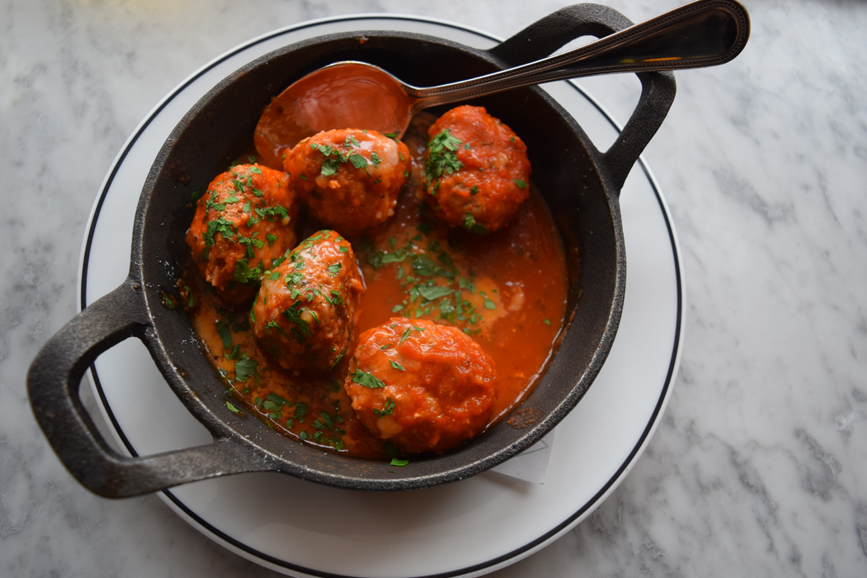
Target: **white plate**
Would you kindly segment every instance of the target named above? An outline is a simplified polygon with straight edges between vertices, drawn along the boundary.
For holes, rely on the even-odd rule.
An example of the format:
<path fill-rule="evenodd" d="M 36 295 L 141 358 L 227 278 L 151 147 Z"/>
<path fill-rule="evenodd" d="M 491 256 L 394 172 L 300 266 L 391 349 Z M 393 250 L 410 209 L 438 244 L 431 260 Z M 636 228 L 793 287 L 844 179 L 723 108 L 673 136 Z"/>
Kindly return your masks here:
<path fill-rule="evenodd" d="M 516 562 L 552 542 L 588 516 L 618 486 L 645 448 L 664 410 L 678 367 L 684 306 L 678 243 L 663 197 L 644 163 L 638 162 L 622 191 L 622 214 L 627 248 L 628 280 L 624 309 L 618 335 L 604 368 L 576 409 L 559 426 L 545 483 L 532 485 L 491 471 L 447 486 L 401 493 L 364 493 L 325 487 L 278 474 L 246 474 L 191 484 L 159 494 L 172 509 L 209 537 L 233 551 L 264 566 L 295 576 L 359 576 L 363 577 L 478 576 Z M 276 31 L 239 47 L 205 66 L 168 95 L 132 134 L 107 175 L 93 209 L 82 253 L 79 304 L 83 308 L 122 283 L 128 272 L 132 224 L 140 191 L 160 146 L 186 111 L 217 82 L 249 61 L 289 43 L 329 33 L 362 30 L 400 30 L 439 36 L 478 48 L 488 49 L 500 40 L 486 33 L 451 23 L 407 16 L 363 15 L 315 21 Z M 95 393 L 120 445 L 133 455 L 144 455 L 211 442 L 209 434 L 185 409 L 164 382 L 141 342 L 129 339 L 99 357 L 92 372 Z M 573 83 L 546 84 L 546 89 L 574 116 L 601 149 L 614 141 L 618 128 L 601 107 Z"/>

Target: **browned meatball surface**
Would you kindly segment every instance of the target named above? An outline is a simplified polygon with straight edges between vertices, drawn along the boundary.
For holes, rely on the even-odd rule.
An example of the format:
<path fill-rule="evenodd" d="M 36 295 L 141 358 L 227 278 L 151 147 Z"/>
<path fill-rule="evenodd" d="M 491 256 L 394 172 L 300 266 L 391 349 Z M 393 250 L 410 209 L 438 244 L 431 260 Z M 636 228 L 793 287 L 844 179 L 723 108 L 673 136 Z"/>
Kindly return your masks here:
<path fill-rule="evenodd" d="M 392 215 L 400 192 L 409 177 L 411 157 L 405 144 L 393 140 L 375 131 L 347 129 L 326 131 L 303 140 L 285 155 L 284 169 L 290 176 L 291 186 L 298 191 L 308 204 L 312 214 L 324 224 L 344 235 L 353 235 L 384 222 Z"/>
<path fill-rule="evenodd" d="M 352 248 L 349 243 L 334 231 L 320 231 L 303 241 L 287 255 L 286 259 L 265 274 L 250 315 L 253 334 L 258 343 L 285 369 L 295 369 L 310 372 L 322 372 L 330 370 L 346 355 L 352 340 L 361 296 L 364 290 Z"/>
<path fill-rule="evenodd" d="M 238 303 L 253 297 L 262 274 L 272 262 L 294 246 L 297 240 L 294 228 L 298 207 L 294 194 L 288 189 L 288 179 L 285 173 L 254 164 L 236 166 L 216 177 L 209 185 L 207 191 L 197 202 L 195 214 L 186 237 L 194 260 L 202 276 L 221 292 L 222 297 L 228 301 Z"/>
<path fill-rule="evenodd" d="M 484 430 L 490 420 L 496 393 L 496 371 L 493 360 L 468 336 L 454 327 L 423 320 L 392 318 L 386 324 L 366 331 L 361 335 L 344 385 L 357 415 L 374 435 L 392 442 L 401 450 L 414 453 L 429 451 L 441 453 L 455 447 Z"/>
<path fill-rule="evenodd" d="M 531 169 L 524 143 L 509 127 L 487 113 L 484 108 L 465 105 L 450 110 L 438 119 L 429 130 L 430 141 L 424 155 L 425 160 L 422 195 L 440 219 L 454 227 L 461 226 L 474 233 L 486 234 L 507 225 L 522 203 L 528 198 Z"/>

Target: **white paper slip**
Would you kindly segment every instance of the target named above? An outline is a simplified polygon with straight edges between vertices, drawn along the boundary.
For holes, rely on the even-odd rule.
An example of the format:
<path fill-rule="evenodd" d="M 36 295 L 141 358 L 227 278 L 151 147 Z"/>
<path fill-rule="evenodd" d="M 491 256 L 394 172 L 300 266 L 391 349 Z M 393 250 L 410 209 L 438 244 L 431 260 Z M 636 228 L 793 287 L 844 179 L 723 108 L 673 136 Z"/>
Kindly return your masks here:
<path fill-rule="evenodd" d="M 556 427 L 552 431 L 531 447 L 503 463 L 493 468 L 492 471 L 534 483 L 544 483 L 546 476 Z"/>

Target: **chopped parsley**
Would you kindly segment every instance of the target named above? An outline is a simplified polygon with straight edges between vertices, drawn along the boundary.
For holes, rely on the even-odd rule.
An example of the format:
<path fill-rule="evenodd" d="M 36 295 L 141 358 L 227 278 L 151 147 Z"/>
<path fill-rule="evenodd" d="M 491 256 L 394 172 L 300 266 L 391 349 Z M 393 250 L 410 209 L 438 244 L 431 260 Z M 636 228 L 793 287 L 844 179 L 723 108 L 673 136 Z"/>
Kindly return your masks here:
<path fill-rule="evenodd" d="M 246 358 L 235 362 L 235 366 L 236 380 L 243 382 L 255 373 L 258 363 L 255 359 Z"/>
<path fill-rule="evenodd" d="M 260 218 L 266 218 L 270 221 L 274 222 L 279 218 L 281 221 L 290 217 L 285 207 L 278 205 L 275 206 L 255 208 L 254 211 Z"/>
<path fill-rule="evenodd" d="M 203 238 L 206 248 L 212 247 L 215 243 L 215 235 L 219 233 L 228 241 L 234 241 L 234 236 L 237 231 L 232 222 L 222 217 L 218 217 L 217 219 L 212 220 L 207 223 L 207 228 L 203 236 Z"/>
<path fill-rule="evenodd" d="M 393 411 L 396 406 L 395 402 L 389 397 L 386 401 L 384 408 L 380 410 L 374 408 L 373 410 L 375 417 L 382 417 L 388 415 L 392 415 Z"/>
<path fill-rule="evenodd" d="M 332 158 L 328 158 L 322 164 L 320 172 L 321 176 L 330 176 L 336 174 L 339 168 L 339 163 L 337 159 Z"/>
<path fill-rule="evenodd" d="M 370 240 L 363 240 L 358 247 L 361 256 L 373 269 L 378 269 L 388 263 L 408 262 L 409 267 L 400 266 L 396 267 L 396 277 L 405 293 L 405 299 L 391 307 L 391 313 L 398 313 L 408 318 L 419 318 L 425 316 L 442 319 L 459 326 L 473 325 L 483 320 L 476 310 L 476 306 L 463 298 L 462 291 L 476 294 L 472 271 L 466 272 L 464 277 L 452 257 L 436 239 L 430 239 L 425 243 L 424 237 L 420 234 L 407 241 L 405 246 L 399 248 L 396 239 L 389 239 L 387 246 L 391 246 L 391 251 L 377 248 Z M 448 246 L 454 248 L 459 247 L 449 239 Z"/>
<path fill-rule="evenodd" d="M 172 310 L 177 307 L 177 302 L 174 296 L 164 291 L 161 294 L 160 303 L 167 309 Z"/>
<path fill-rule="evenodd" d="M 420 295 L 425 299 L 431 301 L 438 299 L 445 296 L 453 294 L 453 290 L 447 287 L 435 286 L 430 287 L 424 286 L 420 286 L 418 289 Z"/>
<path fill-rule="evenodd" d="M 372 389 L 385 387 L 385 383 L 372 374 L 356 369 L 352 376 L 352 381 L 355 383 Z"/>
<path fill-rule="evenodd" d="M 337 365 L 345 356 L 345 352 L 340 352 L 336 357 L 329 368 L 329 370 L 333 370 Z"/>
<path fill-rule="evenodd" d="M 361 169 L 367 167 L 369 163 L 363 156 L 357 153 L 352 153 L 348 158 L 348 159 L 356 169 Z"/>
<path fill-rule="evenodd" d="M 375 153 L 372 154 L 370 162 L 356 150 L 361 147 L 360 142 L 352 135 L 348 135 L 342 145 L 351 151 L 348 155 L 335 147 L 330 145 L 321 145 L 314 142 L 309 143 L 311 148 L 320 152 L 326 157 L 323 161 L 320 170 L 320 176 L 331 176 L 337 173 L 341 164 L 349 162 L 357 169 L 364 169 L 372 163 L 374 166 L 378 166 L 381 161 L 380 157 Z M 298 177 L 307 180 L 302 174 Z"/>
<path fill-rule="evenodd" d="M 337 305 L 343 305 L 344 303 L 341 295 L 339 291 L 332 289 L 330 292 L 332 296 L 330 299 L 326 296 L 324 296 L 329 302 L 332 306 Z"/>
<path fill-rule="evenodd" d="M 300 343 L 306 341 L 306 336 L 312 335 L 308 322 L 303 318 L 301 313 L 299 310 L 301 305 L 301 301 L 297 301 L 292 305 L 281 313 L 291 322 L 298 326 L 292 328 L 292 333 Z"/>
<path fill-rule="evenodd" d="M 220 320 L 216 322 L 216 329 L 222 341 L 224 348 L 228 350 L 232 344 L 232 335 L 230 329 L 230 323 L 224 320 Z"/>
<path fill-rule="evenodd" d="M 191 309 L 195 308 L 196 304 L 195 298 L 189 286 L 185 284 L 183 287 L 188 296 L 187 301 L 187 308 Z"/>
<path fill-rule="evenodd" d="M 466 230 L 479 235 L 484 235 L 488 234 L 488 230 L 482 225 L 476 222 L 476 221 L 470 212 L 468 211 L 465 216 L 462 222 L 462 225 Z"/>
<path fill-rule="evenodd" d="M 286 332 L 275 320 L 270 320 L 265 326 L 265 330 L 275 329 L 285 337 L 286 337 L 288 340 L 289 336 Z"/>
<path fill-rule="evenodd" d="M 429 221 L 423 221 L 416 225 L 416 229 L 425 235 L 429 235 L 433 231 L 434 227 Z"/>
<path fill-rule="evenodd" d="M 233 280 L 242 284 L 248 284 L 259 281 L 259 280 L 264 273 L 264 262 L 260 260 L 259 264 L 252 268 L 249 265 L 248 258 L 244 258 L 237 261 L 233 275 Z"/>
<path fill-rule="evenodd" d="M 491 310 L 496 309 L 496 304 L 490 299 L 489 299 L 485 293 L 480 291 L 479 294 L 483 297 L 484 301 L 484 307 L 487 309 Z"/>
<path fill-rule="evenodd" d="M 446 128 L 437 135 L 432 138 L 428 145 L 428 155 L 425 161 L 424 171 L 428 180 L 433 181 L 440 178 L 444 174 L 451 174 L 463 167 L 463 163 L 457 157 L 456 150 L 463 141 L 451 135 L 450 129 Z"/>
<path fill-rule="evenodd" d="M 401 338 L 398 343 L 399 345 L 403 343 L 410 335 L 412 330 L 411 326 L 404 331 L 404 332 L 401 337 Z"/>

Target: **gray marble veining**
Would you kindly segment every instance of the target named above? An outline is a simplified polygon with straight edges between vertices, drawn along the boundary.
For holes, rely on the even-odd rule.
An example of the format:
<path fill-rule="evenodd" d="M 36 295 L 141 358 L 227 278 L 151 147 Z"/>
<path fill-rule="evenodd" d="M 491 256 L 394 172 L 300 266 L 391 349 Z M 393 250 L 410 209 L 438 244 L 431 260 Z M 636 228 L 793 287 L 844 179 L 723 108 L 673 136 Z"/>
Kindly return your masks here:
<path fill-rule="evenodd" d="M 867 187 L 867 67 L 864 60 L 867 4 L 856 0 L 746 1 L 752 20 L 752 39 L 742 56 L 724 67 L 678 73 L 678 96 L 668 118 L 644 155 L 669 203 L 683 252 L 688 307 L 681 369 L 668 410 L 646 452 L 619 488 L 590 518 L 548 548 L 492 576 L 861 576 L 867 575 Z M 221 548 L 194 530 L 153 496 L 118 502 L 97 499 L 72 480 L 47 445 L 30 412 L 24 386 L 26 370 L 41 344 L 75 314 L 75 288 L 82 238 L 96 192 L 115 155 L 134 128 L 168 91 L 206 62 L 249 38 L 307 19 L 359 12 L 409 13 L 451 20 L 506 36 L 565 4 L 561 2 L 338 0 L 326 3 L 267 0 L 252 4 L 215 0 L 6 0 L 0 4 L 0 154 L 7 165 L 2 192 L 0 304 L 0 576 L 264 576 L 272 573 Z M 596 78 L 581 82 L 622 122 L 637 98 L 634 78 Z M 637 22 L 678 5 L 673 0 L 608 1 Z"/>

